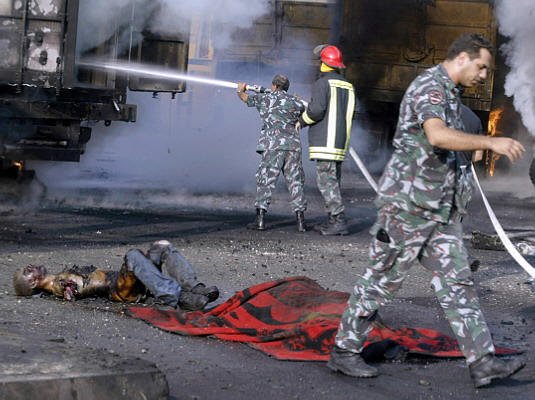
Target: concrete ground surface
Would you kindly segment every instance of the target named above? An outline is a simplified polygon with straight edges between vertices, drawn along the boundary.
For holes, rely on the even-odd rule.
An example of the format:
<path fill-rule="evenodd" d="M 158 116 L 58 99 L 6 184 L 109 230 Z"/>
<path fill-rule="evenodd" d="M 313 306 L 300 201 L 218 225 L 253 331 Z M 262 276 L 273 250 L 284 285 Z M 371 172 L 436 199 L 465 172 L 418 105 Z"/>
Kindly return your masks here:
<path fill-rule="evenodd" d="M 28 264 L 44 264 L 54 273 L 74 264 L 118 269 L 127 250 L 131 248 L 145 249 L 156 239 L 167 239 L 177 246 L 196 268 L 202 282 L 220 287 L 222 302 L 239 290 L 264 281 L 304 274 L 330 290 L 350 291 L 356 277 L 366 266 L 370 228 L 375 218 L 374 195 L 363 180 L 352 178 L 343 186 L 351 234 L 343 237 L 323 237 L 312 231 L 301 234 L 295 231 L 294 218 L 289 209 L 285 189 L 278 190 L 267 218 L 270 229 L 264 232 L 249 231 L 244 227 L 254 216 L 253 195 L 178 195 L 159 193 L 168 203 L 158 206 L 137 192 L 127 203 L 120 204 L 121 194 L 114 193 L 114 201 L 103 201 L 103 194 L 72 193 L 61 199 L 49 193 L 37 203 L 2 205 L 0 234 L 0 331 L 20 334 L 35 342 L 60 343 L 83 352 L 108 353 L 127 358 L 139 358 L 156 365 L 168 381 L 171 399 L 381 399 L 528 399 L 535 390 L 535 293 L 529 277 L 506 252 L 472 249 L 469 240 L 472 230 L 494 233 L 478 196 L 473 200 L 470 216 L 465 219 L 466 242 L 471 254 L 482 262 L 475 276 L 482 305 L 496 344 L 522 350 L 527 366 L 514 377 L 481 389 L 474 388 L 463 360 L 412 357 L 404 361 L 377 364 L 382 375 L 373 379 L 357 379 L 330 372 L 323 362 L 295 362 L 275 360 L 245 345 L 200 337 L 188 337 L 167 333 L 124 315 L 124 305 L 101 299 L 89 299 L 67 302 L 50 297 L 19 298 L 14 295 L 11 279 L 15 270 Z M 416 264 L 394 302 L 381 310 L 382 319 L 392 327 L 409 326 L 435 328 L 452 335 L 429 286 L 430 275 Z M 488 191 L 490 200 L 506 230 L 535 235 L 535 197 L 519 198 L 504 190 Z M 308 224 L 323 222 L 322 205 L 315 189 L 306 187 L 309 198 Z M 485 182 L 491 189 L 493 182 Z"/>

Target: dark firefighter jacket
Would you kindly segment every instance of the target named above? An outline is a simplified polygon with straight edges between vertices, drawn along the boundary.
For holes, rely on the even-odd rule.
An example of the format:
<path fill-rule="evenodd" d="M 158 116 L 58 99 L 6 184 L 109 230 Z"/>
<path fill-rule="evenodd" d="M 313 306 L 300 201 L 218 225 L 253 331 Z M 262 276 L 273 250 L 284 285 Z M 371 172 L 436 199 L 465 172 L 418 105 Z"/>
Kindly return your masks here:
<path fill-rule="evenodd" d="M 302 115 L 300 121 L 303 126 L 309 125 L 309 154 L 311 160 L 343 161 L 349 145 L 353 114 L 355 107 L 355 93 L 353 85 L 339 73 L 333 71 L 321 74 L 320 78 L 314 83 L 311 100 L 306 110 Z"/>

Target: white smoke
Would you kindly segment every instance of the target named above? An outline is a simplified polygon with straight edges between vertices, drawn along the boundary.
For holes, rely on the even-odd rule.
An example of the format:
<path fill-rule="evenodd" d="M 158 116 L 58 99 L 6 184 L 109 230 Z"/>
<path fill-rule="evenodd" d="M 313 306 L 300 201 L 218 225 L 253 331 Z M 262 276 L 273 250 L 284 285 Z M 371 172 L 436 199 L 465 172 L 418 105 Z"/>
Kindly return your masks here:
<path fill-rule="evenodd" d="M 136 123 L 113 122 L 110 127 L 105 127 L 102 121 L 92 125 L 92 136 L 79 163 L 30 162 L 28 168 L 35 168 L 38 178 L 48 187 L 48 193 L 59 192 L 56 196 L 71 197 L 74 190 L 81 189 L 80 193 L 99 193 L 100 189 L 120 189 L 124 191 L 143 189 L 143 194 L 137 195 L 136 203 L 162 196 L 180 202 L 187 194 L 228 193 L 249 193 L 254 197 L 255 187 L 255 173 L 260 159 L 255 150 L 262 123 L 255 108 L 249 108 L 237 97 L 235 90 L 192 83 L 188 83 L 186 94 L 178 94 L 173 101 L 170 94 L 161 93 L 154 99 L 150 93 L 128 92 L 127 103 L 138 105 Z M 229 42 L 235 29 L 251 27 L 254 21 L 273 8 L 273 2 L 266 0 L 167 0 L 145 1 L 147 18 L 157 22 L 159 33 L 170 33 L 183 26 L 177 21 L 185 16 L 198 18 L 212 27 L 212 44 L 217 51 L 228 44 L 241 45 Z M 79 31 L 79 35 L 94 41 L 86 41 L 85 50 L 114 34 L 114 27 L 130 21 L 130 0 L 109 1 L 99 0 L 86 0 L 81 2 L 84 6 L 80 13 L 80 21 L 86 32 Z M 241 81 L 269 86 L 274 73 L 288 74 L 291 83 L 290 92 L 309 98 L 308 86 L 303 80 L 304 68 L 265 70 L 253 63 L 245 66 L 232 64 L 231 68 L 218 67 L 214 77 L 235 82 Z M 308 160 L 306 141 L 302 137 L 304 166 L 307 171 L 307 184 L 314 184 L 313 164 Z M 300 47 L 311 50 L 318 43 L 306 43 Z M 161 6 L 154 16 L 152 2 Z M 279 201 L 285 203 L 288 197 L 285 193 Z M 283 180 L 279 178 L 279 185 L 283 186 Z M 119 202 L 116 197 L 111 202 Z"/>
<path fill-rule="evenodd" d="M 174 0 L 159 0 L 161 7 L 158 12 L 154 22 L 150 28 L 159 33 L 172 33 L 177 27 L 176 17 L 186 18 L 209 19 L 213 30 L 219 33 L 214 39 L 214 46 L 217 48 L 223 48 L 231 42 L 231 34 L 237 28 L 246 28 L 252 26 L 255 19 L 267 13 L 270 7 L 270 0 L 197 0 L 193 1 L 189 0 L 178 1 Z"/>
<path fill-rule="evenodd" d="M 517 0 L 513 1 L 499 0 L 496 6 L 496 12 L 499 24 L 499 31 L 511 40 L 501 48 L 506 53 L 506 61 L 511 69 L 506 78 L 505 87 L 505 94 L 513 97 L 513 103 L 516 110 L 520 113 L 523 123 L 529 131 L 531 135 L 535 136 L 535 42 L 535 2 L 531 0 Z"/>
<path fill-rule="evenodd" d="M 237 28 L 246 28 L 251 26 L 255 19 L 268 12 L 270 5 L 270 0 L 123 0 L 82 0 L 80 5 L 77 47 L 79 51 L 84 51 L 109 39 L 119 31 L 127 43 L 130 34 L 131 19 L 134 14 L 137 28 L 148 27 L 152 32 L 163 34 L 189 34 L 189 22 L 193 19 L 208 20 L 218 34 L 215 40 L 214 46 L 221 48 L 229 44 L 232 32 Z"/>
<path fill-rule="evenodd" d="M 126 30 L 132 15 L 132 0 L 116 0 L 112 2 L 105 0 L 82 0 L 79 5 L 77 44 L 77 51 L 83 52 L 106 41 L 111 38 L 114 33 L 123 28 L 122 34 L 128 37 L 130 32 Z"/>

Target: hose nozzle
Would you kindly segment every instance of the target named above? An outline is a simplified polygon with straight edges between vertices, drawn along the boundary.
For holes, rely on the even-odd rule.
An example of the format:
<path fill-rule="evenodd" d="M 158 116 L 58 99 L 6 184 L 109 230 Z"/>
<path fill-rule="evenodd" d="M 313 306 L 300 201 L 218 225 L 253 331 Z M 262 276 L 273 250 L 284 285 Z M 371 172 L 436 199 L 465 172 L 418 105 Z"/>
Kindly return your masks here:
<path fill-rule="evenodd" d="M 257 93 L 269 93 L 272 91 L 269 89 L 260 85 L 246 85 L 246 90 L 253 91 Z"/>

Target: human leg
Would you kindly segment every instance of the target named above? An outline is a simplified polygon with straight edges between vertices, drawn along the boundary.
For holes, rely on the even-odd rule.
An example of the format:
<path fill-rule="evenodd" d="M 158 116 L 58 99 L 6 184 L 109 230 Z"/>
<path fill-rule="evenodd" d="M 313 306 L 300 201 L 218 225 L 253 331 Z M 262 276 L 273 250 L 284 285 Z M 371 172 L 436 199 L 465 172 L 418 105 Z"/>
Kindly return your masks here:
<path fill-rule="evenodd" d="M 433 272 L 432 285 L 441 306 L 470 368 L 470 372 L 476 388 L 490 384 L 493 379 L 503 378 L 512 375 L 525 365 L 519 360 L 504 361 L 498 359 L 494 356 L 495 350 L 489 328 L 482 313 L 477 292 L 472 279 L 467 253 L 462 238 L 462 227 L 459 220 L 455 220 L 447 225 L 441 225 L 433 234 L 421 255 L 422 265 Z"/>
<path fill-rule="evenodd" d="M 319 190 L 324 200 L 325 207 L 328 213 L 334 216 L 344 212 L 344 208 L 341 195 L 339 180 L 339 176 L 341 173 L 341 162 L 318 160 L 316 163 L 316 169 L 317 173 L 316 182 Z"/>
<path fill-rule="evenodd" d="M 219 296 L 219 289 L 215 286 L 207 286 L 203 283 L 199 282 L 195 270 L 185 257 L 174 246 L 170 245 L 162 254 L 161 261 L 162 259 L 162 272 L 176 280 L 182 287 L 183 291 L 187 291 L 207 297 L 209 302 L 215 301 Z"/>
<path fill-rule="evenodd" d="M 363 275 L 359 277 L 348 301 L 348 306 L 342 316 L 340 326 L 335 340 L 336 346 L 355 352 L 361 352 L 364 342 L 372 328 L 370 318 L 380 307 L 393 299 L 395 293 L 400 287 L 408 271 L 416 259 L 427 238 L 437 223 L 418 218 L 392 207 L 385 207 L 379 211 L 378 219 L 371 231 L 373 235 L 369 251 L 370 265 Z"/>
<path fill-rule="evenodd" d="M 248 225 L 248 229 L 264 230 L 266 229 L 265 220 L 265 215 L 269 207 L 273 190 L 274 190 L 278 176 L 282 167 L 283 159 L 283 155 L 280 151 L 272 150 L 266 150 L 261 153 L 261 160 L 256 174 L 257 192 L 255 202 L 256 214 L 256 218 L 254 222 Z"/>
<path fill-rule="evenodd" d="M 285 159 L 282 168 L 282 172 L 290 195 L 292 207 L 296 214 L 297 230 L 300 232 L 305 232 L 304 212 L 307 206 L 306 200 L 304 194 L 304 186 L 305 178 L 302 161 L 301 151 L 286 151 Z"/>
<path fill-rule="evenodd" d="M 344 213 L 345 209 L 342 200 L 340 187 L 341 169 L 341 162 L 329 161 L 317 161 L 316 165 L 317 171 L 317 185 L 319 190 L 322 195 L 329 218 L 326 225 L 319 229 L 323 235 L 345 235 L 349 233 Z"/>
<path fill-rule="evenodd" d="M 467 252 L 462 239 L 462 225 L 457 222 L 451 222 L 446 225 L 439 225 L 422 251 L 420 261 L 422 265 L 433 273 L 433 277 L 431 283 L 437 298 L 459 343 L 460 348 L 469 364 L 482 357 L 495 351 L 490 333 L 481 309 L 478 296 L 472 278 L 472 274 L 469 266 Z"/>
<path fill-rule="evenodd" d="M 208 298 L 205 296 L 191 293 L 182 289 L 178 281 L 173 278 L 162 273 L 151 260 L 140 251 L 141 250 L 133 249 L 128 251 L 125 257 L 125 263 L 128 270 L 133 272 L 138 280 L 139 279 L 157 300 L 162 303 L 174 307 L 178 306 L 188 310 L 201 310 L 208 302 Z"/>
<path fill-rule="evenodd" d="M 169 276 L 177 281 L 183 289 L 189 291 L 198 284 L 198 279 L 196 273 L 191 265 L 186 258 L 182 255 L 178 249 L 171 245 L 162 253 L 161 261 L 162 261 L 161 265 L 162 271 L 165 275 Z"/>
<path fill-rule="evenodd" d="M 145 286 L 152 294 L 155 298 L 164 304 L 176 307 L 178 303 L 181 290 L 179 283 L 170 277 L 164 275 L 140 250 L 132 249 L 125 254 L 125 264 L 129 271 L 132 271 L 135 275 Z"/>
<path fill-rule="evenodd" d="M 305 176 L 302 164 L 302 160 L 301 151 L 285 151 L 285 155 L 284 162 L 281 169 L 289 192 L 293 211 L 305 211 L 307 207 L 307 203 L 304 194 L 304 190 Z"/>
<path fill-rule="evenodd" d="M 256 174 L 257 192 L 255 203 L 255 207 L 266 210 L 267 212 L 271 200 L 272 192 L 275 188 L 277 179 L 281 171 L 285 155 L 283 151 L 271 150 L 262 151 L 262 158 Z"/>
<path fill-rule="evenodd" d="M 360 356 L 379 307 L 392 300 L 396 291 L 400 288 L 405 277 L 412 264 L 417 257 L 427 237 L 434 228 L 435 223 L 417 218 L 394 208 L 386 207 L 378 211 L 378 220 L 371 231 L 373 236 L 370 248 L 370 258 L 371 264 L 363 275 L 359 277 L 341 319 L 339 329 L 335 338 L 335 347 L 331 355 L 330 368 L 353 376 L 367 377 L 376 375 L 376 371 L 370 370 L 363 366 Z"/>

